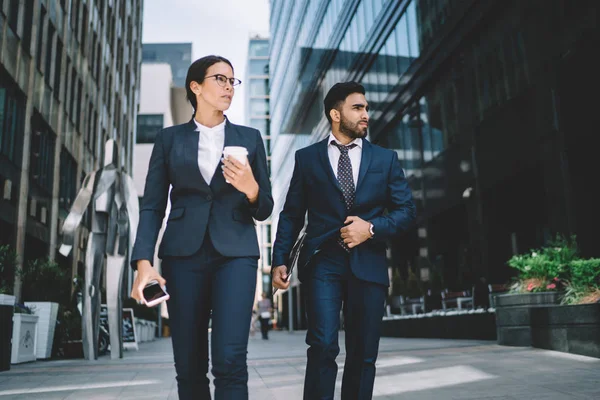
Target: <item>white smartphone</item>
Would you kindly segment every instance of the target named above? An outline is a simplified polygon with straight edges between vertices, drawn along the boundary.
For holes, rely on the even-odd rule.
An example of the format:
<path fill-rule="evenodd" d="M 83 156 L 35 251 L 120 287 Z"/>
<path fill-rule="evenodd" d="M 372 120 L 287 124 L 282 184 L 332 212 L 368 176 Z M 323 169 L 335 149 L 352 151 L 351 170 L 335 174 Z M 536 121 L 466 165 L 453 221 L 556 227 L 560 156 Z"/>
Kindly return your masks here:
<path fill-rule="evenodd" d="M 148 307 L 152 307 L 157 305 L 170 298 L 169 294 L 166 292 L 166 288 L 160 286 L 159 281 L 151 281 L 143 290 L 143 294 L 145 303 Z"/>

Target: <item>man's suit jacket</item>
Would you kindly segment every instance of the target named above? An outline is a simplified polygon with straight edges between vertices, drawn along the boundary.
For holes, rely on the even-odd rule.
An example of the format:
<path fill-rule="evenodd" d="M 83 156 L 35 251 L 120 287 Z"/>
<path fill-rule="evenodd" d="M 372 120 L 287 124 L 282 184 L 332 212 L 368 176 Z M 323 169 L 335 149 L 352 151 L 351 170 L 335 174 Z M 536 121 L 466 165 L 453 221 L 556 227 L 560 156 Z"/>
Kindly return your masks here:
<path fill-rule="evenodd" d="M 300 230 L 304 226 L 306 210 L 308 213 L 308 222 L 305 241 L 299 257 L 298 270 L 300 280 L 307 276 L 311 258 L 325 241 L 338 236 L 347 216 L 356 216 L 373 223 L 375 237 L 350 250 L 350 266 L 355 276 L 363 280 L 389 286 L 386 256 L 386 239 L 409 229 L 415 218 L 415 208 L 410 190 L 395 152 L 372 144 L 363 138 L 362 156 L 356 188 L 356 197 L 352 209 L 346 210 L 343 194 L 338 181 L 332 169 L 327 153 L 328 139 L 326 139 L 296 152 L 294 170 L 284 208 L 280 214 L 273 254 L 273 266 L 287 265 L 289 254 Z"/>
<path fill-rule="evenodd" d="M 190 256 L 199 250 L 204 240 L 208 235 L 218 253 L 228 257 L 260 256 L 253 218 L 260 221 L 269 218 L 273 208 L 273 202 L 264 146 L 260 132 L 252 128 L 232 124 L 226 120 L 224 146 L 244 146 L 248 151 L 248 160 L 260 188 L 257 203 L 251 206 L 245 195 L 226 182 L 223 176 L 220 162 L 209 186 L 202 176 L 198 164 L 198 144 L 199 138 L 193 118 L 188 123 L 163 129 L 157 135 L 151 157 L 140 214 L 140 219 L 131 264 L 135 269 L 137 260 L 153 260 L 157 238 L 164 216 L 170 184 L 172 188 L 170 195 L 171 207 L 166 229 L 159 250 L 159 257 L 172 256 Z"/>

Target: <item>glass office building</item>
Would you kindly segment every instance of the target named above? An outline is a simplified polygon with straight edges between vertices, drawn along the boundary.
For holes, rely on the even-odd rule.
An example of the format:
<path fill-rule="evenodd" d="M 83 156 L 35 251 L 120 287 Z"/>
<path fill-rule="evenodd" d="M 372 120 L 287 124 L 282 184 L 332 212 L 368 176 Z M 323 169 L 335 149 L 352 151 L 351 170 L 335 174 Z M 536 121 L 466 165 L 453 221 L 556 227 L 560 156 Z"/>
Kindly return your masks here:
<path fill-rule="evenodd" d="M 595 149 L 591 144 L 592 107 L 594 72 L 598 70 L 598 61 L 592 55 L 598 47 L 597 2 L 560 0 L 308 0 L 300 1 L 276 0 L 272 1 L 270 68 L 272 160 L 275 201 L 274 227 L 284 200 L 293 167 L 293 151 L 327 137 L 330 128 L 323 114 L 323 97 L 335 82 L 355 80 L 364 84 L 371 107 L 370 141 L 396 151 L 409 180 L 418 209 L 418 221 L 413 230 L 389 242 L 388 264 L 406 277 L 409 267 L 426 282 L 433 269 L 441 272 L 446 289 L 467 290 L 482 276 L 490 283 L 505 283 L 513 275 L 506 262 L 512 254 L 545 244 L 556 233 L 575 233 L 584 256 L 600 256 L 593 227 L 599 221 L 598 198 L 588 186 L 593 180 L 591 162 Z M 301 286 L 295 283 L 290 301 L 285 292 L 278 306 L 284 316 L 291 309 L 294 328 L 304 328 Z"/>
<path fill-rule="evenodd" d="M 250 126 L 259 130 L 263 138 L 267 156 L 267 161 L 270 169 L 271 139 L 270 132 L 270 115 L 269 108 L 270 104 L 269 87 L 269 39 L 260 35 L 252 35 L 249 40 L 248 57 L 245 80 L 243 84 L 245 88 L 245 105 L 246 125 Z M 272 291 L 270 274 L 272 245 L 272 230 L 271 219 L 257 222 L 257 231 L 261 257 L 259 261 L 257 293 L 266 292 L 269 296 Z"/>
<path fill-rule="evenodd" d="M 107 1 L 57 0 L 0 0 L 0 244 L 11 244 L 26 260 L 47 257 L 54 258 L 60 241 L 60 229 L 85 176 L 103 164 L 104 142 L 115 138 L 120 154 L 119 165 L 131 174 L 136 117 L 139 100 L 138 86 L 141 55 L 142 2 L 130 0 Z M 84 218 L 82 229 L 70 260 L 58 256 L 59 263 L 76 265 L 83 260 L 90 219 Z"/>

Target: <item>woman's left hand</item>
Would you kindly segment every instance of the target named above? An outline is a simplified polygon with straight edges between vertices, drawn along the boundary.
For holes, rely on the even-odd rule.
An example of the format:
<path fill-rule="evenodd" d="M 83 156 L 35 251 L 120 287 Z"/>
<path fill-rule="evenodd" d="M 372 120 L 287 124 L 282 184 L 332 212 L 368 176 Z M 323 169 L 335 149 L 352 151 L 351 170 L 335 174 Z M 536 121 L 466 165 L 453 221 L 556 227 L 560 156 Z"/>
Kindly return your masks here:
<path fill-rule="evenodd" d="M 248 162 L 245 165 L 233 157 L 223 158 L 223 164 L 222 168 L 225 179 L 235 188 L 246 195 L 250 203 L 255 203 L 258 197 L 259 187 L 257 182 L 254 177 L 252 170 Z"/>

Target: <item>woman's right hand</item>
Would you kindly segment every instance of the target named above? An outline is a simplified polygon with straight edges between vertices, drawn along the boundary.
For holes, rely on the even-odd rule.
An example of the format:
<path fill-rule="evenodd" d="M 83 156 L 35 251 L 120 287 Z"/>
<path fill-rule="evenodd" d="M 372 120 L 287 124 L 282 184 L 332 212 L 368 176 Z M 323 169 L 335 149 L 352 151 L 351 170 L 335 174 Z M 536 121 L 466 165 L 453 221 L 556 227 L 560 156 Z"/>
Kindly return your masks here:
<path fill-rule="evenodd" d="M 166 284 L 166 280 L 152 267 L 151 263 L 147 260 L 137 260 L 137 272 L 135 280 L 132 286 L 131 297 L 137 300 L 140 304 L 146 304 L 143 295 L 143 290 L 148 283 L 154 280 L 159 282 L 160 286 L 164 287 Z"/>

